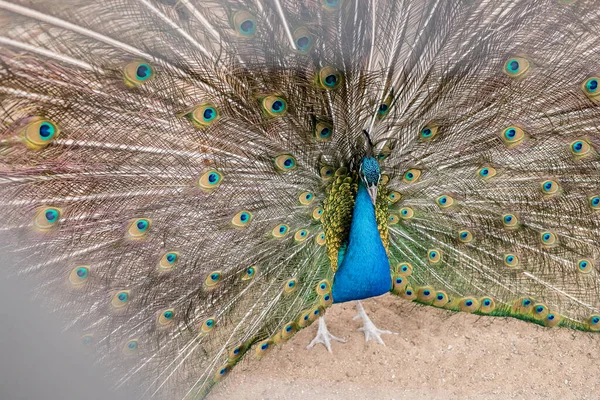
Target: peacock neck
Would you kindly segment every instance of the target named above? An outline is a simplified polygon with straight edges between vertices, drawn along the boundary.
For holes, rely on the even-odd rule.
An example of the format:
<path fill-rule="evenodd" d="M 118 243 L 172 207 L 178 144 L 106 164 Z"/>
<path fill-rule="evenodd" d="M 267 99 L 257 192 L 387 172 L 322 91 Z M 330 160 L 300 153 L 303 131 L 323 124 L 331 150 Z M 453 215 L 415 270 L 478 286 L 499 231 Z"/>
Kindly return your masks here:
<path fill-rule="evenodd" d="M 332 297 L 336 303 L 367 298 L 377 296 L 388 292 L 391 287 L 391 277 L 389 263 L 385 249 L 381 240 L 377 224 L 374 206 L 364 184 L 360 182 L 354 206 L 352 219 L 347 246 L 343 259 L 334 277 Z"/>

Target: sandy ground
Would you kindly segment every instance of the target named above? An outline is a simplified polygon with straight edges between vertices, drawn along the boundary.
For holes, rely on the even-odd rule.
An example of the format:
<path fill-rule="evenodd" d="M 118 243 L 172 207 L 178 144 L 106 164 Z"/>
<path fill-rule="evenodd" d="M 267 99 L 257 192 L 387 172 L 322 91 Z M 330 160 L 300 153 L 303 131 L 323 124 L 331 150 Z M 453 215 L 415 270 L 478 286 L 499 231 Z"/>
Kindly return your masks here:
<path fill-rule="evenodd" d="M 550 329 L 510 318 L 483 317 L 417 305 L 390 295 L 362 302 L 366 311 L 378 328 L 393 330 L 398 335 L 383 335 L 385 347 L 373 341 L 365 342 L 364 335 L 356 330 L 362 323 L 351 319 L 356 313 L 353 303 L 335 305 L 327 310 L 326 321 L 332 334 L 347 339 L 346 343 L 333 342 L 331 355 L 321 344 L 309 351 L 305 348 L 317 332 L 317 323 L 301 331 L 287 343 L 276 347 L 260 361 L 254 358 L 239 364 L 211 394 L 209 399 L 409 399 L 600 399 L 600 335 L 561 329 Z"/>

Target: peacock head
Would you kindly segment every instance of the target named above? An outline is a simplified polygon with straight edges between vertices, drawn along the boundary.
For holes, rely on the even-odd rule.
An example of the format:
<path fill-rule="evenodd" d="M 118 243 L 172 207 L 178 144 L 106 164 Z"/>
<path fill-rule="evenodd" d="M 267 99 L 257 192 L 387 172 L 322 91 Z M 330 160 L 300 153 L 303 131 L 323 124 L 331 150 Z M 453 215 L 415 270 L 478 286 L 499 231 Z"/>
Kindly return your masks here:
<path fill-rule="evenodd" d="M 360 164 L 359 173 L 362 180 L 366 187 L 373 204 L 374 206 L 376 202 L 378 188 L 377 186 L 381 176 L 381 173 L 378 161 L 373 157 L 366 156 L 362 160 Z"/>

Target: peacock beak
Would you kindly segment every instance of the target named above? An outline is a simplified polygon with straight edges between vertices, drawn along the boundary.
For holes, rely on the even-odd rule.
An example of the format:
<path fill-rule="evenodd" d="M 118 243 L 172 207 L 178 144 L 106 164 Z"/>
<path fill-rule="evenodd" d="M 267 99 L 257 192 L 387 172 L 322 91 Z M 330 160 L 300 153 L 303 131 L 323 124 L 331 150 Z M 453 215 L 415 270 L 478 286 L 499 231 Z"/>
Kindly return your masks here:
<path fill-rule="evenodd" d="M 377 185 L 373 185 L 371 186 L 367 186 L 367 189 L 373 205 L 375 206 L 376 204 L 377 195 L 378 189 Z"/>

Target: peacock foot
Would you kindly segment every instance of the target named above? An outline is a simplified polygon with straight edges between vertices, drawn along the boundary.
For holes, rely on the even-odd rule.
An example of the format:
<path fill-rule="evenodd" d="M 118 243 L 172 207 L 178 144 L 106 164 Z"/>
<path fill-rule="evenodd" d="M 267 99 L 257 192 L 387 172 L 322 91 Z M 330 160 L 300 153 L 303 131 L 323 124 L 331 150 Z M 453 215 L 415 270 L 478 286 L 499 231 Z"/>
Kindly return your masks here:
<path fill-rule="evenodd" d="M 361 318 L 363 322 L 363 327 L 359 328 L 358 331 L 362 331 L 364 333 L 366 341 L 370 340 L 375 339 L 381 344 L 385 346 L 385 344 L 381 337 L 382 334 L 398 334 L 387 330 L 381 330 L 377 328 L 367 315 L 360 301 L 357 301 L 357 309 L 358 313 L 353 319 L 355 320 Z"/>
<path fill-rule="evenodd" d="M 336 337 L 329 333 L 325 322 L 324 317 L 320 317 L 319 320 L 318 331 L 316 336 L 307 347 L 307 349 L 314 347 L 318 342 L 324 345 L 330 353 L 332 352 L 331 347 L 331 339 L 340 342 L 345 343 L 344 339 Z"/>

